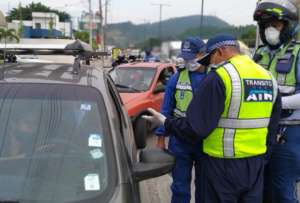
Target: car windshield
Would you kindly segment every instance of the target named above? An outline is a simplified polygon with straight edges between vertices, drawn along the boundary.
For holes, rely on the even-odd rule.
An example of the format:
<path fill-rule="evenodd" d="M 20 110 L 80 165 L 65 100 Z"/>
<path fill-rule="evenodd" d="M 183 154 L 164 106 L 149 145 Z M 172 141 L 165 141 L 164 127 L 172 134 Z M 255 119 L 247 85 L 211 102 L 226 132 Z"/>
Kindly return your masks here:
<path fill-rule="evenodd" d="M 107 115 L 101 94 L 95 88 L 72 85 L 28 84 L 1 84 L 0 89 L 0 178 L 0 201 L 25 203 L 54 202 L 106 202 L 115 182 L 114 159 Z"/>
<path fill-rule="evenodd" d="M 146 91 L 149 89 L 156 72 L 155 69 L 151 68 L 138 68 L 122 67 L 118 67 L 114 69 L 110 72 L 111 76 L 119 90 L 125 92 L 141 92 Z"/>

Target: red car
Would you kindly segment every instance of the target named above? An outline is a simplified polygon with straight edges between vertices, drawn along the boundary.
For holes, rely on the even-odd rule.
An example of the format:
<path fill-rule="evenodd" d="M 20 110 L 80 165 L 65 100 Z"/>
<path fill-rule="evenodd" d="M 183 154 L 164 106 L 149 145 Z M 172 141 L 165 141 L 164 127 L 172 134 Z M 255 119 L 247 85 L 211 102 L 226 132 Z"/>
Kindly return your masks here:
<path fill-rule="evenodd" d="M 165 86 L 167 82 L 171 75 L 175 73 L 176 69 L 175 64 L 159 63 L 135 63 L 123 64 L 111 70 L 110 74 L 116 85 L 119 91 L 128 113 L 132 120 L 135 133 L 137 133 L 142 136 L 146 136 L 148 132 L 151 128 L 147 123 L 141 116 L 147 113 L 147 108 L 153 108 L 159 111 L 164 95 Z"/>

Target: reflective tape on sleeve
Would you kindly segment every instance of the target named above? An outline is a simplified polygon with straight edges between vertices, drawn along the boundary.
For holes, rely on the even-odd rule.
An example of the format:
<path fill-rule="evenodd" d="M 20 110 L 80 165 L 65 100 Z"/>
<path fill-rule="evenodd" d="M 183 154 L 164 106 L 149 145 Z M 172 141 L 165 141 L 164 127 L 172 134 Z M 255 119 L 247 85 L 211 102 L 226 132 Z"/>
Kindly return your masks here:
<path fill-rule="evenodd" d="M 288 86 L 278 85 L 278 90 L 279 88 L 280 93 L 287 94 L 291 94 L 295 92 L 296 91 L 296 87 L 292 86 Z"/>
<path fill-rule="evenodd" d="M 186 117 L 186 113 L 181 111 L 178 109 L 174 109 L 174 111 L 173 112 L 176 117 Z"/>

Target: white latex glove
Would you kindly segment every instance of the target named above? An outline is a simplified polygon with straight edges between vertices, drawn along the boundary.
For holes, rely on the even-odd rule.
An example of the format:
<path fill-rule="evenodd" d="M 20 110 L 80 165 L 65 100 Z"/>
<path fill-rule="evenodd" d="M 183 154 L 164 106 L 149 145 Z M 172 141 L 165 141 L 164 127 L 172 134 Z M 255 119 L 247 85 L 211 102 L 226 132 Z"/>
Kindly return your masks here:
<path fill-rule="evenodd" d="M 148 110 L 150 114 L 152 114 L 151 116 L 145 115 L 141 117 L 143 118 L 155 125 L 155 127 L 157 127 L 163 125 L 164 125 L 166 118 L 164 115 L 151 108 L 146 109 Z"/>

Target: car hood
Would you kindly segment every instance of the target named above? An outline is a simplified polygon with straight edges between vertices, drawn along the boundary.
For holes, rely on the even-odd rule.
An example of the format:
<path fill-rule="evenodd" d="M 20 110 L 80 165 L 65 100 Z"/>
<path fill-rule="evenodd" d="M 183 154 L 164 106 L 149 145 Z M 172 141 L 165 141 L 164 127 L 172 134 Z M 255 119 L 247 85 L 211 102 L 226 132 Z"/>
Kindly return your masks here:
<path fill-rule="evenodd" d="M 132 102 L 142 99 L 144 97 L 145 93 L 120 93 L 122 100 L 125 105 L 127 105 Z"/>

